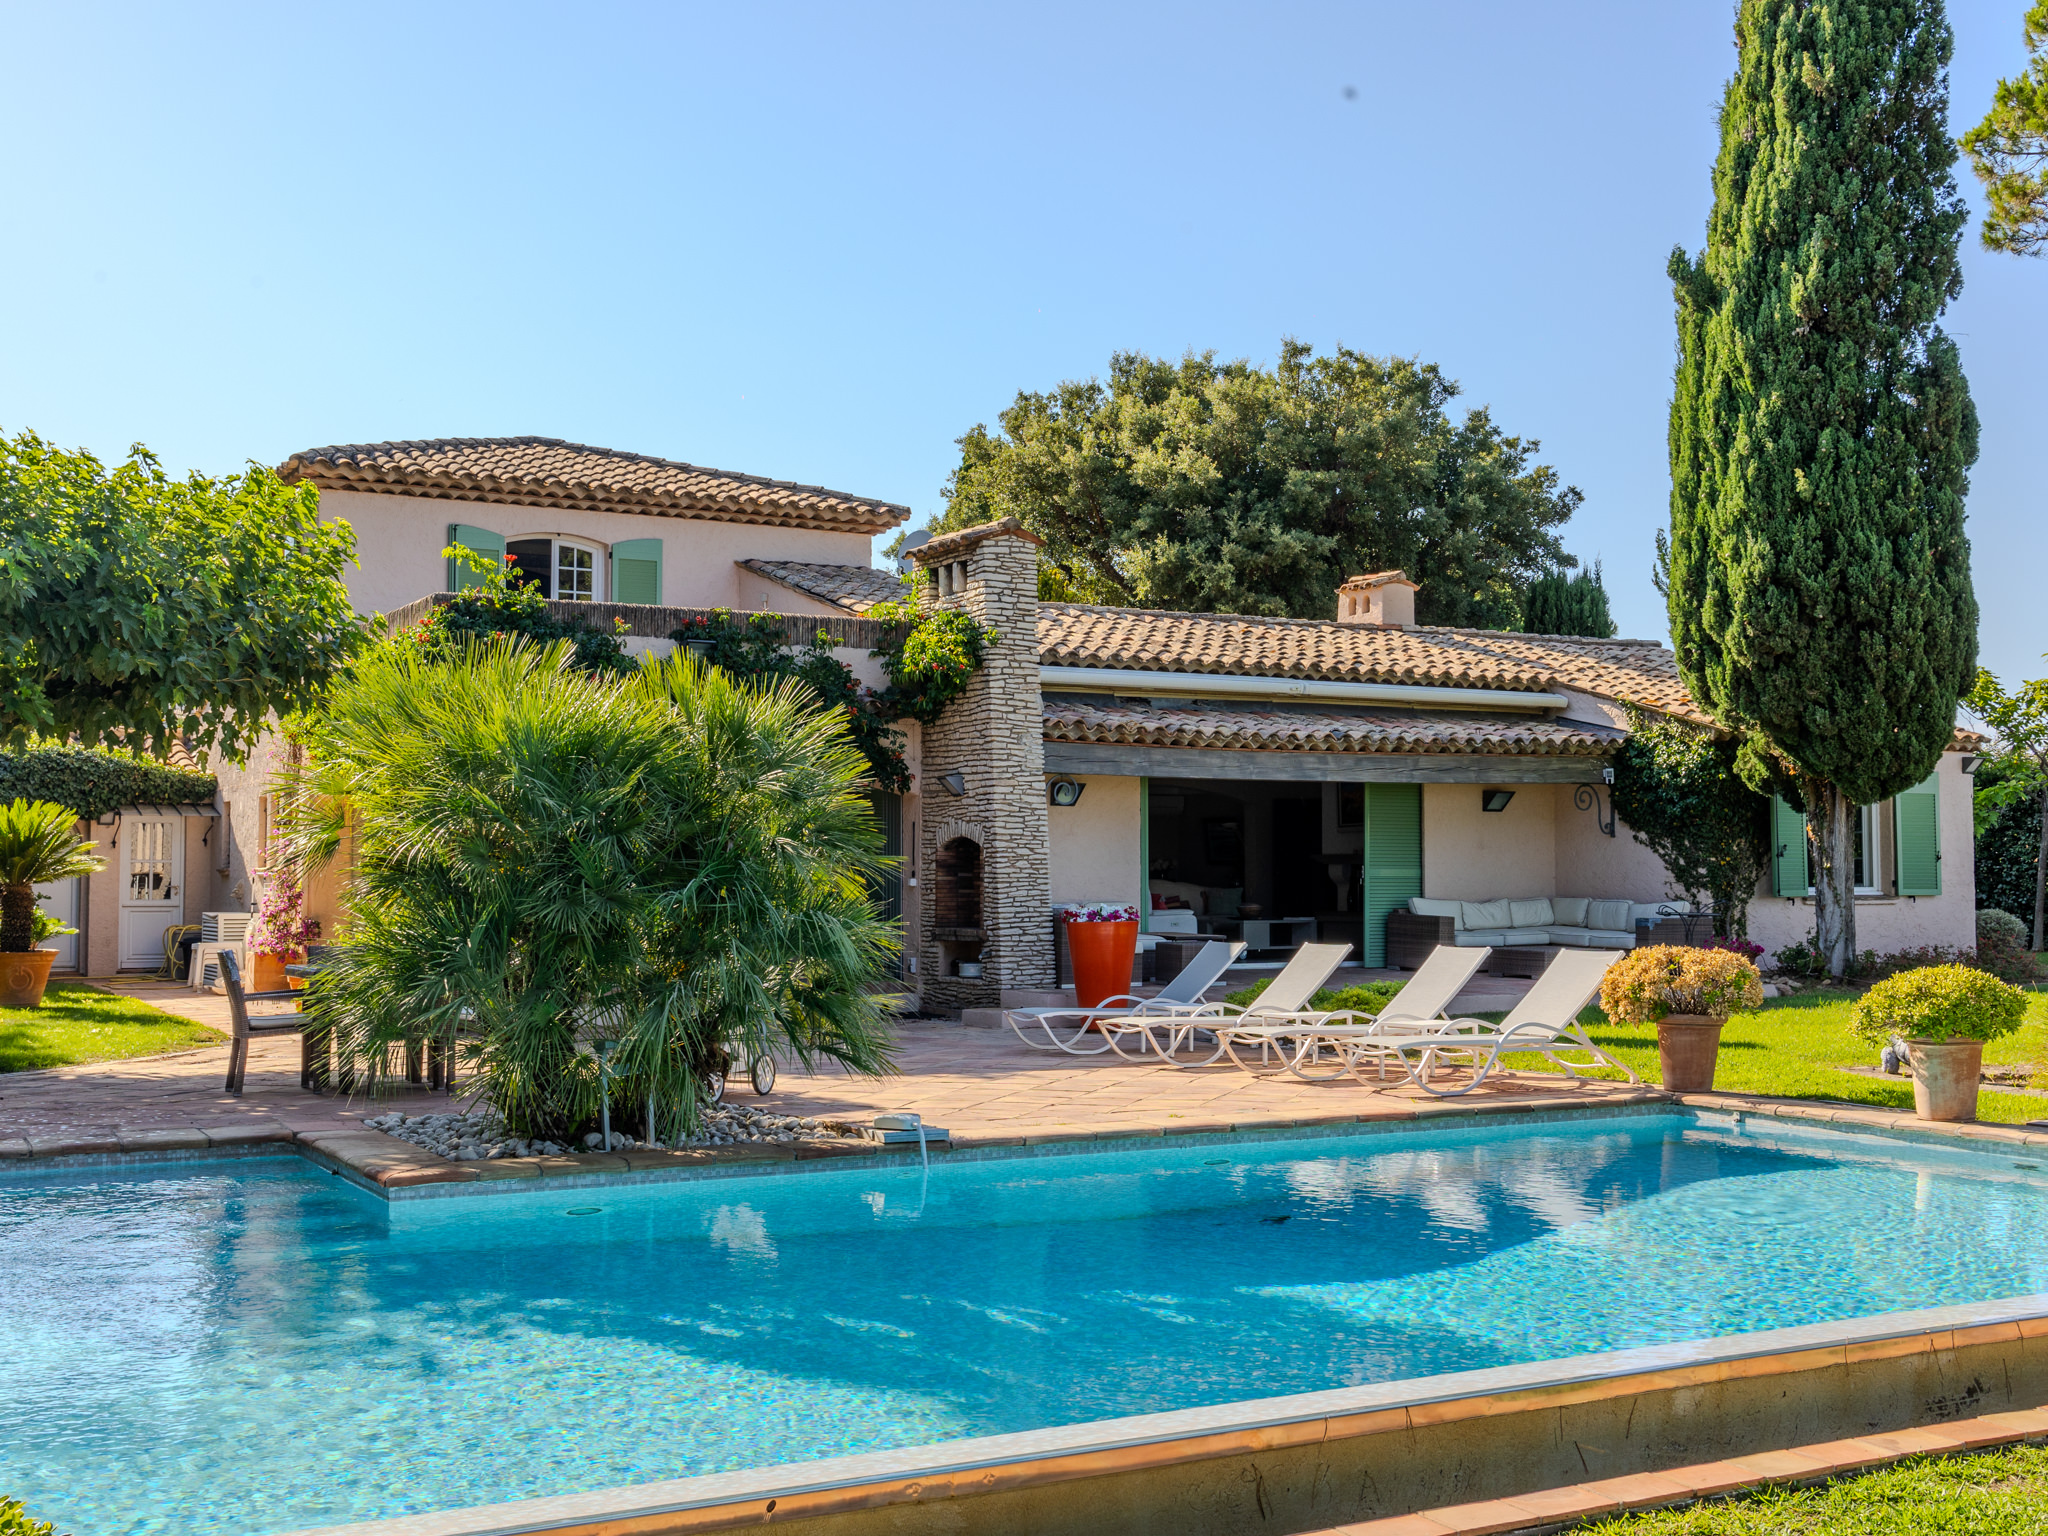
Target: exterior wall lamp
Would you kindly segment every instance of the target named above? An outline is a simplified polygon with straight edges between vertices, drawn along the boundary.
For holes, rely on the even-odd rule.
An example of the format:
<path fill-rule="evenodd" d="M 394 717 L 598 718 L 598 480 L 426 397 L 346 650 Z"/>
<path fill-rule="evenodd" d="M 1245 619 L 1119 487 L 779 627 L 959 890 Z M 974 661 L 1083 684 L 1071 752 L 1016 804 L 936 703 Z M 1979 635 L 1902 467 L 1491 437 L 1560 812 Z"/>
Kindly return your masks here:
<path fill-rule="evenodd" d="M 1060 778 L 1050 781 L 1048 788 L 1049 803 L 1056 807 L 1070 807 L 1077 804 L 1085 788 L 1085 783 L 1069 778 Z"/>
<path fill-rule="evenodd" d="M 1514 797 L 1514 791 L 1501 789 L 1484 789 L 1482 793 L 1482 811 L 1489 813 L 1499 813 L 1504 812 Z"/>
<path fill-rule="evenodd" d="M 955 797 L 964 797 L 967 792 L 967 783 L 963 772 L 956 771 L 939 776 L 939 783 L 950 794 Z"/>

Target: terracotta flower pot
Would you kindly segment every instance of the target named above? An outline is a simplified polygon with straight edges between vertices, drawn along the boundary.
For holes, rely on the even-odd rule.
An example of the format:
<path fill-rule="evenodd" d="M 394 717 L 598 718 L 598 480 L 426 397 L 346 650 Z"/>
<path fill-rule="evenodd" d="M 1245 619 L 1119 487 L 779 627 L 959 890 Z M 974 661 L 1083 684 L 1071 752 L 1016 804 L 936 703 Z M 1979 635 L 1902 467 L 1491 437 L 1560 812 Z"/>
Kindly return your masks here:
<path fill-rule="evenodd" d="M 1667 1090 L 1675 1092 L 1707 1092 L 1713 1088 L 1719 1046 L 1724 1020 L 1703 1015 L 1671 1014 L 1658 1022 L 1658 1043 L 1662 1084 Z"/>
<path fill-rule="evenodd" d="M 1107 998 L 1130 992 L 1138 928 L 1136 921 L 1106 922 L 1069 922 L 1065 925 L 1074 979 L 1077 1007 L 1092 1008 Z"/>
<path fill-rule="evenodd" d="M 35 1008 L 41 1006 L 50 971 L 57 954 L 54 950 L 37 949 L 32 951 L 0 953 L 0 1008 Z"/>
<path fill-rule="evenodd" d="M 1936 1041 L 1909 1038 L 1910 1067 L 1913 1079 L 1916 1116 L 1932 1121 L 1971 1121 L 1976 1120 L 1984 1041 L 1968 1039 Z"/>
<path fill-rule="evenodd" d="M 299 986 L 299 982 L 285 975 L 284 966 L 300 963 L 304 960 L 303 952 L 293 951 L 282 954 L 257 952 L 253 958 L 253 979 L 251 991 L 274 991 Z"/>

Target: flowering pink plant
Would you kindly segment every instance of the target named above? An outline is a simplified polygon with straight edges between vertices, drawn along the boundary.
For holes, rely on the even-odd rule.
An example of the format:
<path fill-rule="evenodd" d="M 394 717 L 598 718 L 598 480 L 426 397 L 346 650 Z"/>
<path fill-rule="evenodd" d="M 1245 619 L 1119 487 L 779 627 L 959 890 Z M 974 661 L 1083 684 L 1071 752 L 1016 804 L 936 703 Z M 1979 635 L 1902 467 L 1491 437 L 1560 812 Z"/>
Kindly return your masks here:
<path fill-rule="evenodd" d="M 319 919 L 303 916 L 303 892 L 290 879 L 279 879 L 260 903 L 257 918 L 249 930 L 254 953 L 272 955 L 285 955 L 302 952 L 322 937 Z"/>
<path fill-rule="evenodd" d="M 1764 953 L 1764 947 L 1745 938 L 1717 935 L 1708 939 L 1701 947 L 1709 949 L 1731 952 L 1753 962 L 1759 961 Z"/>
<path fill-rule="evenodd" d="M 1136 922 L 1138 914 L 1135 906 L 1104 903 L 1070 904 L 1064 908 L 1064 916 L 1068 922 Z"/>

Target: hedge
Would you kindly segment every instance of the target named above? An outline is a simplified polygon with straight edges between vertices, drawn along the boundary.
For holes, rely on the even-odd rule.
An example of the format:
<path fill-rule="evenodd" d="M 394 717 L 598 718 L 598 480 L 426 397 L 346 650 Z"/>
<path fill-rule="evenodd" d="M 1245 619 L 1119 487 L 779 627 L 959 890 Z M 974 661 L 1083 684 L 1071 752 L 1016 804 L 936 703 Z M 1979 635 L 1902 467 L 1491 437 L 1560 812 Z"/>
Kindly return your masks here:
<path fill-rule="evenodd" d="M 0 754 L 0 803 L 20 799 L 51 801 L 73 810 L 83 819 L 94 820 L 126 804 L 176 805 L 212 803 L 218 791 L 216 776 L 106 752 L 66 746 Z"/>

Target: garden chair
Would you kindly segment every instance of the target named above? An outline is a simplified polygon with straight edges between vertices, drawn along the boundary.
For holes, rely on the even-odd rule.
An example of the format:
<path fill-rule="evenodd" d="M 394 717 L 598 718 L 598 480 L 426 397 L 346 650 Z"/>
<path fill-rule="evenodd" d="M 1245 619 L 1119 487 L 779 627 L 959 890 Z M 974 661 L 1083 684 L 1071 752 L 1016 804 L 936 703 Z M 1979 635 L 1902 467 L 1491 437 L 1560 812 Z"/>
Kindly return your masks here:
<path fill-rule="evenodd" d="M 1434 1033 L 1448 1021 L 1448 1008 L 1492 954 L 1491 948 L 1437 945 L 1395 997 L 1376 1015 L 1344 1012 L 1314 1017 L 1305 1030 L 1289 1022 L 1263 1026 L 1269 1033 L 1282 1034 L 1293 1032 L 1298 1043 L 1287 1070 L 1306 1081 L 1330 1081 L 1353 1073 L 1356 1041 L 1389 1035 Z M 1252 1031 L 1232 1032 L 1249 1042 Z"/>
<path fill-rule="evenodd" d="M 1149 1055 L 1176 1066 L 1196 1067 L 1211 1064 L 1228 1049 L 1232 1031 L 1253 1032 L 1267 1024 L 1300 1014 L 1350 952 L 1350 944 L 1317 944 L 1303 944 L 1260 996 L 1244 1009 L 1226 1003 L 1206 1005 L 1175 1016 L 1154 1019 L 1131 1013 L 1097 1023 L 1117 1055 L 1136 1060 Z M 1179 1053 L 1194 1049 L 1197 1035 L 1207 1035 L 1214 1044 L 1208 1055 L 1194 1061 L 1179 1060 Z M 1135 1043 L 1135 1051 L 1126 1049 L 1126 1043 Z"/>
<path fill-rule="evenodd" d="M 1565 950 L 1552 959 L 1539 980 L 1498 1025 L 1474 1018 L 1453 1019 L 1434 1031 L 1419 1033 L 1392 1031 L 1351 1041 L 1355 1076 L 1366 1062 L 1399 1064 L 1408 1080 L 1435 1096 L 1455 1096 L 1472 1091 L 1499 1066 L 1503 1056 L 1518 1053 L 1540 1053 L 1573 1080 L 1584 1070 L 1608 1067 L 1619 1069 L 1632 1084 L 1642 1081 L 1633 1069 L 1591 1041 L 1575 1020 L 1597 995 L 1605 973 L 1621 956 L 1621 951 Z M 1439 1065 L 1469 1065 L 1472 1078 L 1458 1088 L 1439 1088 L 1431 1081 Z M 1560 1053 L 1583 1052 L 1592 1060 L 1573 1063 Z"/>
<path fill-rule="evenodd" d="M 1074 1007 L 1038 1007 L 1004 1010 L 1004 1019 L 1026 1046 L 1035 1049 L 1054 1049 L 1077 1055 L 1099 1054 L 1109 1049 L 1109 1037 L 1092 1029 L 1097 1020 L 1106 1017 L 1162 1017 L 1185 1014 L 1201 1007 L 1205 993 L 1245 949 L 1243 943 L 1216 941 L 1208 942 L 1183 969 L 1149 999 L 1127 994 L 1105 999 L 1091 1010 Z M 1054 1020 L 1076 1020 L 1071 1035 L 1063 1040 Z M 1038 1042 L 1026 1033 L 1027 1028 L 1045 1033 L 1047 1043 Z M 1094 1033 L 1093 1044 L 1081 1044 Z"/>
<path fill-rule="evenodd" d="M 307 1018 L 295 1008 L 291 1013 L 251 1015 L 248 1005 L 253 1002 L 287 1001 L 300 1002 L 305 994 L 295 989 L 251 993 L 244 990 L 238 958 L 232 950 L 221 950 L 218 962 L 230 1009 L 233 1030 L 225 1091 L 239 1096 L 243 1090 L 250 1038 L 260 1034 L 299 1033 L 302 1041 L 300 1087 L 313 1088 L 313 1043 L 306 1035 Z"/>

